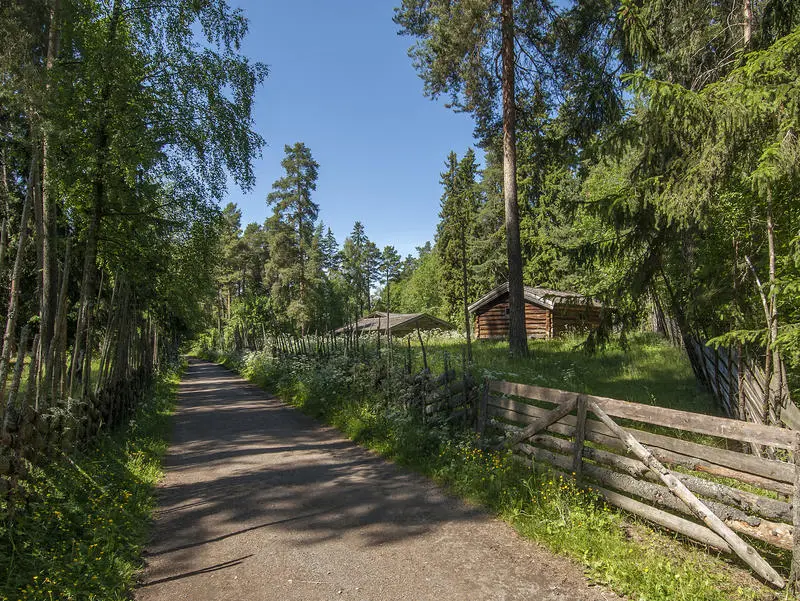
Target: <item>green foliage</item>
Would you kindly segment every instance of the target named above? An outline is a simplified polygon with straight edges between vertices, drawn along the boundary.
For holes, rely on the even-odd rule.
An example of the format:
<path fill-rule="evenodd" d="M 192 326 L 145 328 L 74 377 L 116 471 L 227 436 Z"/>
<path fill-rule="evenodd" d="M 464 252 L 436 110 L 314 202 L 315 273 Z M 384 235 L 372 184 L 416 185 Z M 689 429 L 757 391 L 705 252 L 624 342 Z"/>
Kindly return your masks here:
<path fill-rule="evenodd" d="M 342 250 L 342 265 L 343 275 L 350 290 L 349 295 L 353 306 L 351 314 L 357 317 L 363 316 L 365 310 L 371 308 L 370 288 L 375 281 L 379 263 L 380 254 L 375 244 L 368 239 L 363 225 L 360 221 L 356 221 L 350 236 L 345 239 Z"/>
<path fill-rule="evenodd" d="M 315 226 L 320 207 L 311 200 L 311 194 L 316 188 L 318 165 L 313 159 L 309 149 L 302 143 L 297 143 L 293 146 L 285 146 L 286 155 L 282 162 L 286 175 L 273 183 L 273 190 L 267 197 L 267 203 L 275 208 L 273 214 L 267 223 L 269 236 L 270 257 L 265 268 L 266 277 L 270 284 L 271 297 L 292 322 L 304 333 L 314 322 L 314 308 L 315 281 L 322 266 L 312 261 L 312 248 Z"/>
<path fill-rule="evenodd" d="M 398 312 L 410 313 L 423 312 L 443 319 L 447 317 L 442 291 L 443 276 L 440 256 L 438 252 L 429 251 L 420 253 L 414 268 L 406 278 L 399 281 L 393 287 L 393 299 L 393 305 Z"/>
<path fill-rule="evenodd" d="M 87 449 L 73 451 L 49 464 L 33 468 L 24 490 L 27 502 L 16 509 L 12 516 L 0 522 L 0 599 L 127 599 L 137 573 L 141 568 L 140 554 L 144 546 L 154 504 L 154 486 L 161 476 L 161 459 L 166 450 L 178 374 L 173 373 L 159 382 L 153 396 L 141 405 L 136 415 L 124 429 L 100 437 Z"/>
<path fill-rule="evenodd" d="M 479 341 L 472 346 L 476 375 L 505 380 L 591 394 L 646 404 L 714 415 L 718 415 L 719 411 L 712 396 L 700 389 L 684 351 L 672 345 L 656 334 L 631 334 L 624 342 L 618 337 L 612 338 L 603 350 L 590 355 L 583 350 L 583 338 L 575 336 L 548 340 L 530 340 L 532 356 L 524 360 L 510 358 L 502 341 Z M 442 370 L 445 354 L 459 358 L 463 341 L 457 338 L 432 338 L 426 342 L 429 363 L 434 370 Z M 421 366 L 421 352 L 415 343 L 415 366 Z"/>

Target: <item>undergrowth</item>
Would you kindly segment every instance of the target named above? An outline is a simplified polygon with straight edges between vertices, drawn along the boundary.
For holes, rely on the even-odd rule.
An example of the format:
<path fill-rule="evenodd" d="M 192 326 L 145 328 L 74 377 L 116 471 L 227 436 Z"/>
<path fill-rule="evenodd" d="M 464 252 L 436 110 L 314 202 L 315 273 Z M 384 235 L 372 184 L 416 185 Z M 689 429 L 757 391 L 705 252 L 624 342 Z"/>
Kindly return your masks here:
<path fill-rule="evenodd" d="M 161 476 L 161 459 L 166 450 L 169 428 L 169 416 L 172 412 L 179 373 L 175 371 L 159 379 L 152 394 L 141 403 L 134 418 L 123 428 L 95 439 L 89 448 L 74 451 L 39 467 L 33 467 L 24 487 L 25 502 L 14 510 L 12 516 L 0 521 L 0 600 L 98 600 L 107 601 L 129 599 L 129 593 L 141 564 L 140 557 L 154 505 L 154 486 Z"/>
<path fill-rule="evenodd" d="M 526 466 L 506 452 L 490 451 L 472 432 L 454 429 L 443 422 L 423 424 L 418 412 L 405 410 L 396 400 L 404 391 L 387 384 L 385 366 L 350 361 L 338 354 L 327 358 L 294 357 L 282 360 L 257 353 L 239 357 L 205 353 L 207 357 L 234 368 L 255 383 L 278 394 L 284 400 L 311 415 L 337 427 L 351 439 L 378 452 L 389 459 L 432 477 L 455 493 L 485 507 L 515 527 L 523 535 L 581 563 L 590 578 L 636 601 L 705 601 L 773 599 L 775 594 L 728 560 L 692 545 L 684 545 L 670 536 L 609 508 L 599 497 L 552 473 L 544 466 Z"/>

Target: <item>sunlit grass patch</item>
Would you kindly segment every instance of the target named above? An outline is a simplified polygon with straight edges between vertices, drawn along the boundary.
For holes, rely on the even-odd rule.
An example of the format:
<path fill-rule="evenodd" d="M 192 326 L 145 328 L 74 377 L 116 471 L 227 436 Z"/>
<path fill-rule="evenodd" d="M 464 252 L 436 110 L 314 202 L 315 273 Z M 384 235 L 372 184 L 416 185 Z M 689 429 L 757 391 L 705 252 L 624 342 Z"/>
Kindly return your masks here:
<path fill-rule="evenodd" d="M 480 376 L 602 396 L 652 405 L 708 414 L 720 414 L 711 394 L 699 386 L 684 351 L 654 334 L 641 333 L 628 336 L 624 346 L 617 338 L 592 355 L 583 350 L 584 336 L 569 336 L 548 340 L 529 340 L 529 357 L 521 359 L 510 358 L 507 341 L 479 341 L 473 343 L 473 365 Z M 441 371 L 446 360 L 451 366 L 461 364 L 464 341 L 457 337 L 430 337 L 426 344 L 429 365 L 435 371 Z M 421 354 L 418 341 L 411 341 L 416 366 L 421 367 Z"/>

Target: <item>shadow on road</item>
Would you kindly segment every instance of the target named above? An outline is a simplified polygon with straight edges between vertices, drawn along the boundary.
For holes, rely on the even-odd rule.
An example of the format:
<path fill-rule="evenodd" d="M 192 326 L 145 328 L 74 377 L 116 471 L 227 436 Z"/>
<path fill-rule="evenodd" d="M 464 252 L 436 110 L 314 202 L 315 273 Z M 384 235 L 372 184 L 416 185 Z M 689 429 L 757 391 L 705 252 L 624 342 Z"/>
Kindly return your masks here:
<path fill-rule="evenodd" d="M 193 362 L 179 391 L 179 410 L 174 419 L 174 440 L 164 465 L 170 477 L 159 490 L 156 532 L 145 559 L 152 565 L 147 586 L 192 574 L 170 575 L 189 566 L 200 548 L 228 539 L 277 528 L 289 533 L 292 546 L 310 547 L 347 535 L 357 535 L 359 547 L 371 547 L 426 534 L 439 523 L 473 519 L 483 513 L 445 495 L 424 478 L 401 469 L 343 439 L 339 433 L 286 406 L 217 365 Z M 205 570 L 226 568 L 224 563 Z"/>

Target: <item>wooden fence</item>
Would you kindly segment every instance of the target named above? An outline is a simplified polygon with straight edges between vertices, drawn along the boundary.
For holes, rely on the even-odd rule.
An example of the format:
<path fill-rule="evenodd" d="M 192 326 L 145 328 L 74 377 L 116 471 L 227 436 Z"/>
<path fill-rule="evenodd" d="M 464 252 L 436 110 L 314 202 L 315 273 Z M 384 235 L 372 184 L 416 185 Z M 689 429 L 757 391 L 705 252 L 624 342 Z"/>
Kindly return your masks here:
<path fill-rule="evenodd" d="M 711 348 L 698 339 L 692 339 L 690 343 L 693 348 L 695 359 L 692 363 L 709 390 L 716 398 L 721 409 L 729 416 L 757 423 L 767 423 L 764 413 L 764 392 L 766 379 L 764 373 L 762 361 L 752 355 L 734 348 Z M 778 414 L 771 410 L 769 423 L 781 423 L 794 430 L 800 430 L 800 411 L 791 400 L 784 364 L 779 359 L 776 370 L 770 384 L 772 396 L 776 400 L 774 407 L 778 408 Z"/>
<path fill-rule="evenodd" d="M 129 378 L 104 388 L 96 395 L 92 394 L 82 399 L 68 399 L 62 400 L 42 410 L 37 410 L 32 404 L 27 404 L 17 413 L 7 413 L 4 425 L 4 431 L 0 432 L 0 497 L 11 501 L 10 493 L 18 489 L 20 481 L 24 481 L 29 472 L 29 466 L 69 450 L 90 440 L 102 430 L 112 428 L 125 422 L 134 412 L 137 404 L 153 384 L 153 365 L 148 362 L 131 372 Z"/>
<path fill-rule="evenodd" d="M 451 422 L 460 422 L 466 424 L 472 420 L 478 394 L 473 378 L 468 372 L 464 372 L 460 377 L 455 370 L 448 370 L 430 381 L 419 398 L 421 398 L 423 421 L 436 420 L 436 419 Z M 425 378 L 424 372 L 420 375 Z"/>
<path fill-rule="evenodd" d="M 486 381 L 480 398 L 476 426 L 479 431 L 495 428 L 507 433 L 505 440 L 526 463 L 543 463 L 565 474 L 570 474 L 601 495 L 610 504 L 707 546 L 736 554 L 769 583 L 783 588 L 784 581 L 747 541 L 754 539 L 780 549 L 798 551 L 794 544 L 794 529 L 799 526 L 793 500 L 798 494 L 798 469 L 790 455 L 800 459 L 800 433 L 780 428 L 599 397 L 501 381 Z M 772 446 L 786 461 L 759 457 L 743 452 L 745 442 Z M 624 430 L 611 417 L 623 420 Z"/>

